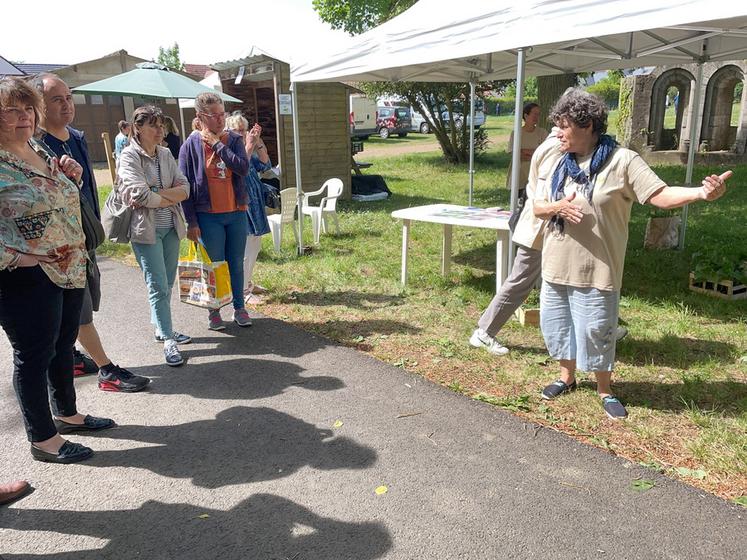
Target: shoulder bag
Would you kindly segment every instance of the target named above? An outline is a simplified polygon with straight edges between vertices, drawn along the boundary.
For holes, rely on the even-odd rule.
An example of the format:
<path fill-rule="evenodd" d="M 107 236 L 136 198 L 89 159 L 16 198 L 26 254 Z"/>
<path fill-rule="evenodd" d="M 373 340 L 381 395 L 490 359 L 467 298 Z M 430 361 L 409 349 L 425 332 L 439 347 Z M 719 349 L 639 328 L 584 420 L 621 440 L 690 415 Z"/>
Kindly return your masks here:
<path fill-rule="evenodd" d="M 113 187 L 106 200 L 102 212 L 102 223 L 106 238 L 115 243 L 129 243 L 130 239 L 130 226 L 132 215 L 132 208 L 123 201 L 116 184 Z"/>

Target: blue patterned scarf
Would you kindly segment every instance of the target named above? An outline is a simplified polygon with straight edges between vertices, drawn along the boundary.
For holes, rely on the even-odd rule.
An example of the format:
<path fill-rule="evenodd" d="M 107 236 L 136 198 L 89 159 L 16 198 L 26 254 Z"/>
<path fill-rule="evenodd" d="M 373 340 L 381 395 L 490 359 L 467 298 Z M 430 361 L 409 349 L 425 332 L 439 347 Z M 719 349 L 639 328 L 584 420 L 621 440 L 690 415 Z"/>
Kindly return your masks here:
<path fill-rule="evenodd" d="M 608 160 L 617 146 L 616 142 L 610 135 L 601 135 L 593 153 L 588 176 L 578 165 L 575 153 L 566 153 L 560 161 L 554 172 L 552 179 L 552 201 L 558 201 L 565 197 L 564 188 L 567 178 L 570 177 L 573 182 L 584 186 L 583 192 L 587 199 L 591 202 L 595 182 L 592 180 Z M 551 218 L 551 227 L 561 234 L 564 228 L 564 221 L 562 217 L 556 215 Z"/>

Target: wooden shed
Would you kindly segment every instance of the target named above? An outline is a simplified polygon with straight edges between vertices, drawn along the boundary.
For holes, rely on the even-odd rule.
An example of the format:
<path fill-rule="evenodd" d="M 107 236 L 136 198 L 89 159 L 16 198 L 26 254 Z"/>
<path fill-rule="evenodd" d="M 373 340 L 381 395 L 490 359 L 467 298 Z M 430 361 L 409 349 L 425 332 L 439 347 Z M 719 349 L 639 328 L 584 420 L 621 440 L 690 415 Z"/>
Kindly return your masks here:
<path fill-rule="evenodd" d="M 211 67 L 219 72 L 223 91 L 243 101 L 241 105 L 232 104 L 227 110 L 241 110 L 250 123 L 258 122 L 263 128 L 263 136 L 273 163 L 281 165 L 281 188 L 296 188 L 292 114 L 282 105 L 280 95 L 290 93 L 290 65 L 254 49 L 254 54 L 242 59 L 212 64 Z M 298 119 L 300 130 L 300 155 L 303 191 L 318 190 L 327 179 L 336 177 L 344 181 L 343 197 L 349 198 L 351 193 L 351 152 L 349 118 L 349 87 L 340 83 L 304 83 L 297 89 Z"/>
<path fill-rule="evenodd" d="M 101 139 L 101 132 L 108 132 L 112 140 L 118 132 L 117 124 L 121 120 L 128 120 L 136 107 L 149 104 L 158 106 L 179 124 L 179 108 L 176 100 L 102 95 L 74 94 L 74 101 L 76 109 L 76 116 L 72 126 L 85 132 L 92 160 L 96 162 L 106 162 L 106 155 L 104 145 Z M 57 75 L 72 89 L 76 87 L 123 73 L 134 69 L 135 65 L 147 60 L 131 55 L 123 49 L 100 58 L 55 69 L 51 72 Z"/>

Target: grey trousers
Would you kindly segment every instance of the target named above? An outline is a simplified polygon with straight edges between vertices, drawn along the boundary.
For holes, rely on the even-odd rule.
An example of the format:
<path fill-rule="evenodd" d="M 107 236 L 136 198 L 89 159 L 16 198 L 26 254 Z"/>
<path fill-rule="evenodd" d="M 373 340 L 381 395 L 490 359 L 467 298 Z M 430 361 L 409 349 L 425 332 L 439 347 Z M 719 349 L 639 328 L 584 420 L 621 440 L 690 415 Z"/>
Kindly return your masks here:
<path fill-rule="evenodd" d="M 478 326 L 490 335 L 494 337 L 515 311 L 525 300 L 541 273 L 541 251 L 518 246 L 516 257 L 509 275 L 478 321 Z"/>

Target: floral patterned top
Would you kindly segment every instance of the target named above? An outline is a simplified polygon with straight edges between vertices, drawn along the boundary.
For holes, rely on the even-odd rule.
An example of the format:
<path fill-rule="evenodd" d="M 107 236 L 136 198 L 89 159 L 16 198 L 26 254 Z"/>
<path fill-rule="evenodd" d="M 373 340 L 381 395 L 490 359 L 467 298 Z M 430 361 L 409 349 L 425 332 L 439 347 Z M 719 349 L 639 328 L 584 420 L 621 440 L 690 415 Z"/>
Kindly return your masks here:
<path fill-rule="evenodd" d="M 51 263 L 40 263 L 41 267 L 52 282 L 63 288 L 83 288 L 86 284 L 86 269 L 87 259 L 84 236 L 81 224 L 79 191 L 76 185 L 64 176 L 54 156 L 38 142 L 32 139 L 28 144 L 47 162 L 48 172 L 44 174 L 8 151 L 0 149 L 0 270 L 6 269 L 18 252 L 36 255 L 57 255 L 59 259 Z"/>

